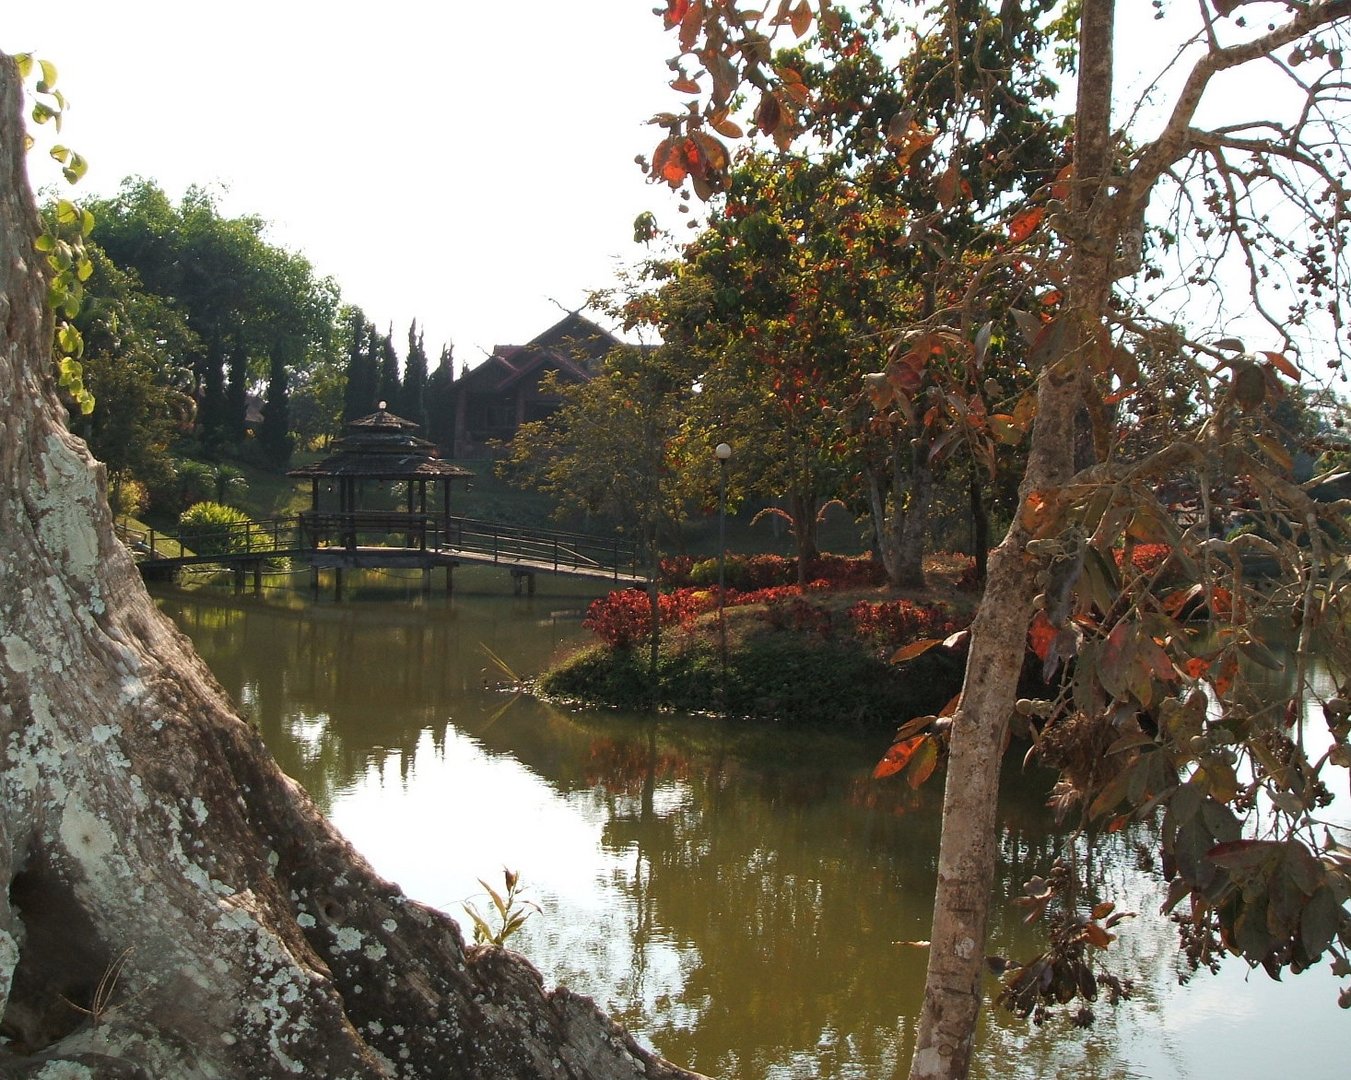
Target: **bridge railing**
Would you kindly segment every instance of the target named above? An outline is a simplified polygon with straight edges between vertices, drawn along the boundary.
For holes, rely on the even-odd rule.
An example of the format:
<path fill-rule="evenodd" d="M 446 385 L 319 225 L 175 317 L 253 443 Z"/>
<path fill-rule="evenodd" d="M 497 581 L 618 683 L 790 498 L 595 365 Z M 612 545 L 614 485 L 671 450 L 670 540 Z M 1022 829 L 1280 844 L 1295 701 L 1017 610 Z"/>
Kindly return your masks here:
<path fill-rule="evenodd" d="M 307 552 L 326 547 L 391 546 L 412 550 L 474 554 L 500 564 L 521 564 L 524 569 L 580 570 L 618 576 L 641 576 L 638 546 L 627 539 L 559 530 L 529 528 L 473 519 L 394 511 L 306 512 L 294 517 L 196 527 L 170 532 L 128 532 L 123 539 L 142 561 L 161 563 L 238 563 Z"/>
<path fill-rule="evenodd" d="M 300 546 L 296 518 L 277 518 L 262 520 L 199 525 L 172 531 L 119 529 L 119 534 L 138 559 L 154 562 L 166 560 L 208 562 L 218 559 L 229 561 L 245 558 L 265 558 L 293 552 Z"/>
<path fill-rule="evenodd" d="M 527 528 L 467 518 L 452 517 L 446 520 L 434 537 L 436 547 L 490 556 L 498 563 L 525 562 L 547 566 L 553 569 L 589 569 L 636 576 L 640 573 L 638 549 L 634 542 L 618 537 L 609 537 L 558 530 Z"/>

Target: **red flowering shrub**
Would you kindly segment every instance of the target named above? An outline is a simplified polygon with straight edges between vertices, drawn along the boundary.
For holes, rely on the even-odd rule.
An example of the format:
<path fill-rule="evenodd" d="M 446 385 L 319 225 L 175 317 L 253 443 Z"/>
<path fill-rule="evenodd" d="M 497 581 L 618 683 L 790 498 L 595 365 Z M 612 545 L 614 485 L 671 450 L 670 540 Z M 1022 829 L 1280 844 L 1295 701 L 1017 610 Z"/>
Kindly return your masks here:
<path fill-rule="evenodd" d="M 651 605 L 646 592 L 631 589 L 612 592 L 590 604 L 582 624 L 611 649 L 630 649 L 648 637 L 651 627 Z M 669 626 L 686 622 L 715 605 L 717 599 L 705 590 L 682 589 L 658 595 L 660 625 Z"/>
<path fill-rule="evenodd" d="M 659 562 L 659 578 L 662 584 L 669 588 L 683 588 L 692 586 L 694 583 L 691 577 L 691 572 L 695 564 L 694 557 L 686 555 L 663 557 Z"/>
<path fill-rule="evenodd" d="M 758 590 L 794 584 L 797 580 L 796 563 L 795 559 L 773 554 L 758 554 L 745 558 L 745 589 Z"/>
<path fill-rule="evenodd" d="M 822 554 L 808 566 L 807 580 L 812 581 L 827 581 L 831 587 L 841 589 L 877 586 L 885 583 L 885 569 L 869 555 L 847 556 Z"/>
<path fill-rule="evenodd" d="M 917 604 L 908 600 L 879 602 L 860 601 L 848 609 L 847 613 L 855 634 L 862 639 L 869 640 L 886 649 L 895 649 L 916 640 L 947 637 L 966 625 L 945 608 L 934 604 Z"/>

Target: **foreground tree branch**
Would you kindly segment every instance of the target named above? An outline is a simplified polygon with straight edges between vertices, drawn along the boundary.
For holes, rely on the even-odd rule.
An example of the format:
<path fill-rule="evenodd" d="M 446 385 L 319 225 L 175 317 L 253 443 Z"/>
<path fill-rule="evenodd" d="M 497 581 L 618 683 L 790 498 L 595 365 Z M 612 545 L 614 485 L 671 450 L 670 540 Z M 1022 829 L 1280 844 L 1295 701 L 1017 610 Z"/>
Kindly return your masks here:
<path fill-rule="evenodd" d="M 276 765 L 182 636 L 156 611 L 111 527 L 101 468 L 66 430 L 50 373 L 52 329 L 45 276 L 32 254 L 38 219 L 25 176 L 20 86 L 14 63 L 0 54 L 0 398 L 7 402 L 0 433 L 0 732 L 4 745 L 0 831 L 0 1000 L 6 1044 L 0 1051 L 0 1074 L 44 1076 L 51 1062 L 81 1063 L 100 1077 L 537 1077 L 672 1078 L 693 1076 L 647 1053 L 583 997 L 544 989 L 539 974 L 519 956 L 494 948 L 465 948 L 456 924 L 380 879 Z"/>

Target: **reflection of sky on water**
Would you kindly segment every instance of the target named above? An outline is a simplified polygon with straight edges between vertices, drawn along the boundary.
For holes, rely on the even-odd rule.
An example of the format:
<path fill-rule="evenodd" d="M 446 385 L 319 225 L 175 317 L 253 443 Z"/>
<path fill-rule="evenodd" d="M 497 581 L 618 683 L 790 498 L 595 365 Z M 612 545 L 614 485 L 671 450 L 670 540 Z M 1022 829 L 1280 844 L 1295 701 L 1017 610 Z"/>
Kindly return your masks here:
<path fill-rule="evenodd" d="M 541 963 L 546 956 L 549 980 L 595 996 L 604 1007 L 641 1001 L 644 1013 L 686 1027 L 697 1020 L 680 1000 L 685 970 L 699 959 L 690 942 L 676 943 L 662 927 L 638 927 L 641 916 L 631 898 L 642 869 L 629 850 L 611 851 L 602 840 L 610 809 L 589 790 L 560 794 L 511 756 L 490 753 L 477 740 L 448 728 L 443 749 L 434 747 L 430 733 L 423 733 L 412 769 L 402 776 L 396 760 L 386 769 L 372 765 L 357 788 L 335 796 L 329 815 L 356 847 L 371 858 L 378 872 L 399 884 L 409 895 L 449 912 L 471 940 L 473 928 L 461 905 L 468 899 L 497 926 L 479 877 L 501 892 L 503 867 L 521 872 L 525 897 L 542 908 L 512 940 L 512 946 Z M 688 795 L 672 784 L 654 794 L 653 804 L 659 814 L 687 805 Z"/>

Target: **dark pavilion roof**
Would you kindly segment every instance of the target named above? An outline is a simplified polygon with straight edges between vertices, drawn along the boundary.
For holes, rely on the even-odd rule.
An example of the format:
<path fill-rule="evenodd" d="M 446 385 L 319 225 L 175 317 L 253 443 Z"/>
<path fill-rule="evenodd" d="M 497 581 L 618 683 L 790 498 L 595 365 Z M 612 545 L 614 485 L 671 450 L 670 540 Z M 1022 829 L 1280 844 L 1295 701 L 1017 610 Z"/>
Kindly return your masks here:
<path fill-rule="evenodd" d="M 469 478 L 474 475 L 471 471 L 440 459 L 436 444 L 415 435 L 420 425 L 388 412 L 383 403 L 377 411 L 349 422 L 345 427 L 343 436 L 334 441 L 336 452 L 321 461 L 289 471 L 288 476 L 316 479 L 339 477 L 350 477 L 386 480 Z"/>
<path fill-rule="evenodd" d="M 578 312 L 572 312 L 524 345 L 497 345 L 485 362 L 463 373 L 457 383 L 460 388 L 479 393 L 501 393 L 542 367 L 556 367 L 575 381 L 584 382 L 592 378 L 599 360 L 621 341 L 611 333 Z"/>

